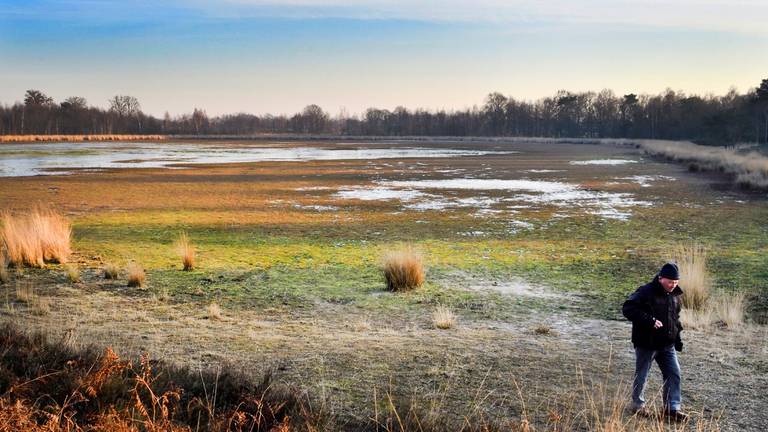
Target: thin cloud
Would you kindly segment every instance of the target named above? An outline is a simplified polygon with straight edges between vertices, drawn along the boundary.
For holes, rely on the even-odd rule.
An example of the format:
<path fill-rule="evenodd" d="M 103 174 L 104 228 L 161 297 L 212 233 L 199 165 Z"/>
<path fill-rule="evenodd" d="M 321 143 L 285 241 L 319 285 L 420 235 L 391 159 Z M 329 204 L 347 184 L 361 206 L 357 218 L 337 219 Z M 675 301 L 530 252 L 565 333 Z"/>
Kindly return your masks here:
<path fill-rule="evenodd" d="M 387 0 L 350 0 L 195 0 L 192 4 L 210 13 L 225 16 L 264 16 L 296 18 L 396 19 L 400 20 L 513 23 L 537 22 L 653 26 L 684 30 L 702 30 L 768 34 L 765 18 L 768 14 L 768 2 L 755 0 L 685 0 L 671 1 L 649 0 L 584 0 L 576 2 L 571 0 L 476 0 L 472 1 L 454 0 Z"/>

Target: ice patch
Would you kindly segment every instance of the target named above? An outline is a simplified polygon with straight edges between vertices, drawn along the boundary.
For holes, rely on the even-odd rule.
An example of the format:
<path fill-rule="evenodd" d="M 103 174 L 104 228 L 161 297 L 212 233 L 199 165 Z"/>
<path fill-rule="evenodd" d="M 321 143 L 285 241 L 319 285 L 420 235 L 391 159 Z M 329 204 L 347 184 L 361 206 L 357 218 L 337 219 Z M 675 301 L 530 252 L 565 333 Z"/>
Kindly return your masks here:
<path fill-rule="evenodd" d="M 677 179 L 669 176 L 659 175 L 637 175 L 634 176 L 619 178 L 616 180 L 624 180 L 631 181 L 638 184 L 642 187 L 649 187 L 653 186 L 650 183 L 654 181 L 664 180 L 669 181 L 674 181 Z"/>
<path fill-rule="evenodd" d="M 527 170 L 523 170 L 519 172 L 530 173 L 551 173 L 566 172 L 566 170 L 562 170 L 542 169 L 531 169 Z"/>
<path fill-rule="evenodd" d="M 412 201 L 418 198 L 423 198 L 432 196 L 432 195 L 413 190 L 403 190 L 380 187 L 374 188 L 356 188 L 339 191 L 332 196 L 343 199 L 355 199 L 367 201 L 384 200 L 392 200 L 396 199 L 404 202 Z"/>
<path fill-rule="evenodd" d="M 377 183 L 386 186 L 423 189 L 442 189 L 465 190 L 519 190 L 533 192 L 551 193 L 577 190 L 576 186 L 568 183 L 548 181 L 522 180 L 478 179 L 467 178 L 467 179 L 421 180 L 409 181 L 382 181 Z"/>
<path fill-rule="evenodd" d="M 335 211 L 339 210 L 339 207 L 334 206 L 312 205 L 305 205 L 295 204 L 293 207 L 297 209 L 321 211 Z"/>
<path fill-rule="evenodd" d="M 569 164 L 574 165 L 620 165 L 634 163 L 638 163 L 638 160 L 616 159 L 599 159 L 595 160 L 575 161 L 570 161 Z"/>

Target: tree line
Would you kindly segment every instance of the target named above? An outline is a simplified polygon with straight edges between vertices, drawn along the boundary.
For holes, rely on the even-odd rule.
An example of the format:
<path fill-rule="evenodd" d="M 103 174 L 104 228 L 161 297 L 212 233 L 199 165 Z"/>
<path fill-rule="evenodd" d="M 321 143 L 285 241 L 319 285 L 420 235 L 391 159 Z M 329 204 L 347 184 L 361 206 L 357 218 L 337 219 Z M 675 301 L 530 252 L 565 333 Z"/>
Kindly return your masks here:
<path fill-rule="evenodd" d="M 294 115 L 257 115 L 241 113 L 209 117 L 203 109 L 196 108 L 190 113 L 173 117 L 166 113 L 162 119 L 143 113 L 139 101 L 133 96 L 117 95 L 110 99 L 106 109 L 89 105 L 84 98 L 75 96 L 58 103 L 39 90 L 27 90 L 22 102 L 0 106 L 0 134 L 10 135 L 79 134 L 153 134 L 212 135 L 248 135 L 264 133 L 320 134 L 387 136 L 500 136 L 523 137 L 616 138 L 685 139 L 706 144 L 724 145 L 739 142 L 768 143 L 768 78 L 743 95 L 733 90 L 722 96 L 687 95 L 669 89 L 657 95 L 628 94 L 620 96 L 608 89 L 597 92 L 573 92 L 562 90 L 551 96 L 532 101 L 524 101 L 496 92 L 488 94 L 482 106 L 450 111 L 397 108 L 393 110 L 370 108 L 360 115 L 340 114 L 334 117 L 317 105 L 309 105 Z"/>

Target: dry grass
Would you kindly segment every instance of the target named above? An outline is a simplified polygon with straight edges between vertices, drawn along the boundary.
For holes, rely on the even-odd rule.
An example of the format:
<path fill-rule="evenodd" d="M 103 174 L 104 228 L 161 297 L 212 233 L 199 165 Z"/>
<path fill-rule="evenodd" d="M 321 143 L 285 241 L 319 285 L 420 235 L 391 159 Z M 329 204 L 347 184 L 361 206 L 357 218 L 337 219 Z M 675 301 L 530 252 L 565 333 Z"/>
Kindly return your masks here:
<path fill-rule="evenodd" d="M 10 280 L 10 276 L 8 270 L 8 260 L 5 253 L 4 249 L 0 249 L 0 284 L 7 284 Z"/>
<path fill-rule="evenodd" d="M 70 283 L 77 283 L 81 281 L 81 275 L 80 271 L 78 267 L 74 265 L 66 265 L 65 268 L 65 272 L 67 279 Z"/>
<path fill-rule="evenodd" d="M 413 289 L 419 287 L 424 283 L 425 277 L 421 255 L 414 251 L 412 247 L 408 246 L 398 250 L 388 252 L 384 255 L 382 269 L 388 289 L 392 291 L 404 291 Z"/>
<path fill-rule="evenodd" d="M 127 283 L 128 287 L 136 287 L 140 288 L 144 286 L 146 279 L 146 274 L 142 266 L 135 261 L 131 261 L 128 265 L 126 269 L 128 276 L 128 281 Z"/>
<path fill-rule="evenodd" d="M 554 334 L 552 328 L 544 324 L 536 325 L 533 329 L 534 334 L 539 335 L 550 335 Z"/>
<path fill-rule="evenodd" d="M 34 285 L 30 282 L 22 282 L 20 281 L 16 283 L 15 292 L 15 296 L 16 300 L 26 304 L 31 314 L 39 316 L 48 315 L 51 310 L 50 298 L 39 296 L 35 291 Z"/>
<path fill-rule="evenodd" d="M 206 315 L 208 319 L 215 320 L 223 320 L 223 313 L 221 308 L 217 303 L 212 303 L 207 306 L 206 311 Z"/>
<path fill-rule="evenodd" d="M 16 266 L 28 265 L 35 267 L 43 267 L 46 262 L 65 263 L 71 253 L 71 225 L 65 218 L 55 211 L 36 208 L 29 213 L 21 215 L 13 215 L 5 212 L 2 216 L 2 230 L 0 234 L 9 261 Z"/>
<path fill-rule="evenodd" d="M 106 264 L 105 264 L 102 270 L 103 270 L 103 275 L 105 279 L 116 280 L 119 276 L 119 268 L 116 264 L 112 263 L 108 263 Z"/>
<path fill-rule="evenodd" d="M 682 287 L 684 293 L 682 297 L 683 307 L 690 309 L 699 310 L 703 309 L 710 295 L 711 279 L 708 273 L 706 264 L 707 256 L 706 250 L 703 246 L 696 244 L 691 244 L 678 247 L 675 253 L 676 261 L 679 267 Z"/>
<path fill-rule="evenodd" d="M 737 184 L 743 187 L 758 189 L 768 189 L 768 158 L 756 152 L 752 152 L 748 154 L 739 154 L 736 149 L 726 149 L 721 147 L 703 146 L 687 142 L 680 142 L 649 140 L 643 140 L 638 143 L 649 154 L 662 157 L 689 165 L 690 171 L 708 171 L 723 172 L 733 176 Z"/>
<path fill-rule="evenodd" d="M 183 266 L 183 271 L 192 271 L 195 267 L 196 255 L 194 246 L 192 245 L 186 232 L 180 234 L 179 238 L 176 243 L 176 249 L 182 260 Z"/>
<path fill-rule="evenodd" d="M 741 327 L 744 323 L 745 311 L 745 298 L 744 294 L 738 293 L 739 294 L 720 295 L 714 303 L 713 307 L 719 320 L 729 328 Z"/>
<path fill-rule="evenodd" d="M 681 310 L 680 319 L 684 329 L 701 330 L 706 330 L 711 328 L 716 320 L 716 316 L 714 311 L 711 307 L 708 307 L 697 310 L 684 308 Z"/>
<path fill-rule="evenodd" d="M 113 134 L 111 135 L 0 135 L 0 143 L 23 142 L 70 142 L 93 141 L 127 141 L 164 140 L 168 137 L 164 135 L 121 135 Z"/>
<path fill-rule="evenodd" d="M 432 318 L 434 326 L 439 329 L 449 329 L 454 327 L 456 323 L 456 316 L 448 307 L 440 305 L 435 310 L 432 315 Z"/>

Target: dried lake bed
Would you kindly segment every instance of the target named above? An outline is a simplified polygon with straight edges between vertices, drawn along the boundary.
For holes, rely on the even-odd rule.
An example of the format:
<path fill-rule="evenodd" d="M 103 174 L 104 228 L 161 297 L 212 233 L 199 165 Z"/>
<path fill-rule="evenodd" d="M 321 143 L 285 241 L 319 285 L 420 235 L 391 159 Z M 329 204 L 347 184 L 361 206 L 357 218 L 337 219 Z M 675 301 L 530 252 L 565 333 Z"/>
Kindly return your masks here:
<path fill-rule="evenodd" d="M 766 317 L 768 213 L 765 197 L 735 189 L 725 179 L 688 172 L 685 167 L 650 159 L 631 147 L 513 142 L 225 142 L 44 144 L 0 146 L 0 199 L 1 210 L 20 211 L 42 203 L 62 210 L 74 222 L 74 262 L 82 269 L 82 283 L 69 284 L 58 266 L 13 275 L 50 300 L 50 311 L 39 315 L 14 298 L 14 287 L 2 285 L 7 303 L 2 319 L 60 334 L 73 333 L 81 343 L 109 344 L 128 354 L 146 350 L 184 364 L 212 366 L 227 363 L 253 369 L 255 376 L 272 367 L 278 380 L 326 396 L 328 405 L 344 415 L 365 417 L 373 407 L 371 389 L 394 383 L 403 396 L 427 399 L 452 389 L 443 399 L 446 412 L 467 412 L 485 376 L 486 410 L 498 417 L 519 417 L 522 409 L 515 383 L 530 389 L 532 407 L 576 384 L 576 368 L 593 378 L 608 376 L 617 384 L 630 378 L 632 357 L 628 326 L 617 314 L 623 297 L 652 276 L 676 243 L 696 241 L 710 248 L 709 265 L 717 292 L 747 292 L 753 321 Z M 724 426 L 744 430 L 758 430 L 766 419 L 766 331 L 758 325 L 734 331 L 688 332 L 683 356 L 684 396 L 693 410 L 722 415 Z M 427 285 L 409 294 L 387 293 L 377 267 L 382 252 L 408 242 L 422 252 L 427 266 Z M 122 265 L 136 259 L 149 271 L 147 289 L 128 289 L 123 282 L 102 280 L 99 269 L 108 261 Z M 199 268 L 184 273 L 172 244 L 182 230 L 188 233 L 198 250 Z M 430 314 L 438 304 L 450 307 L 459 316 L 455 329 L 434 330 Z M 205 309 L 212 301 L 222 306 L 224 319 L 210 320 Z M 548 324 L 553 332 L 542 337 L 531 329 Z M 607 357 L 613 356 L 611 371 L 605 371 Z"/>

